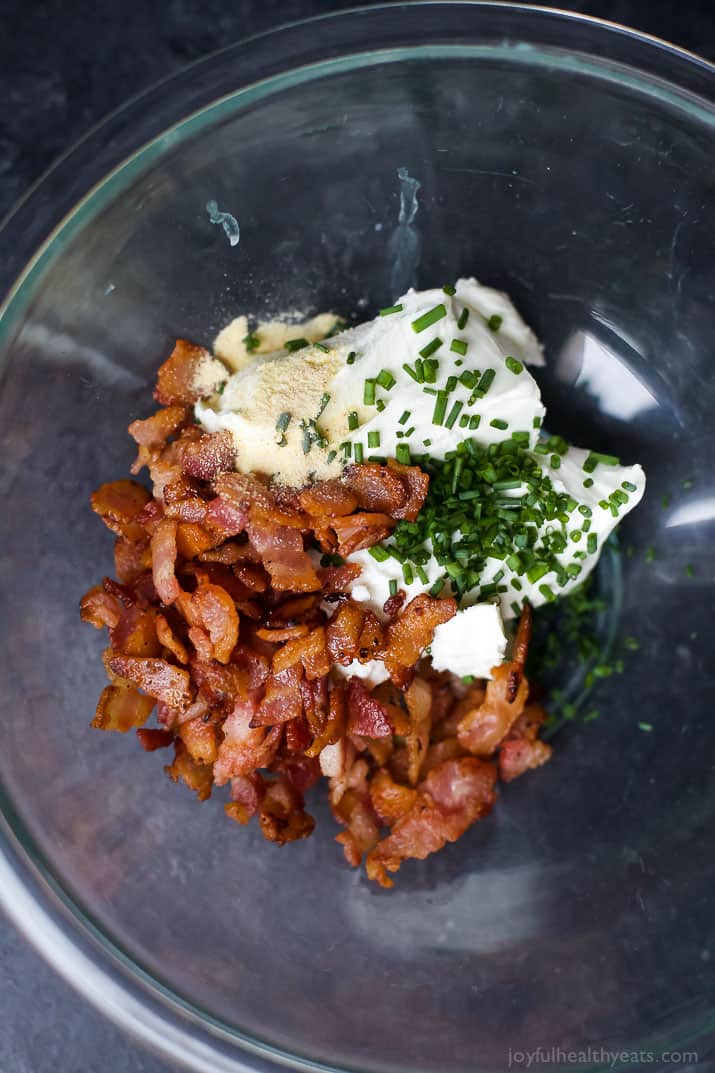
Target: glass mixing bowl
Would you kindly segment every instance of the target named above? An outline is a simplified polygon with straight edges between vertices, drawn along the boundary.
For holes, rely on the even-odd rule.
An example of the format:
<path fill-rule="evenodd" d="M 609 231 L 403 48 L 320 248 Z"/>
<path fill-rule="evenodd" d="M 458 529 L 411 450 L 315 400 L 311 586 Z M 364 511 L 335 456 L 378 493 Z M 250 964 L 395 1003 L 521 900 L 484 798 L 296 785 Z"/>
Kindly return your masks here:
<path fill-rule="evenodd" d="M 715 117 L 712 67 L 664 44 L 579 17 L 509 5 L 426 3 L 367 9 L 292 27 L 220 52 L 155 88 L 109 119 L 41 181 L 6 224 L 1 246 L 9 295 L 2 319 L 0 405 L 0 590 L 3 852 L 0 888 L 9 912 L 52 963 L 107 1014 L 170 1057 L 199 1070 L 358 1070 L 379 1073 L 497 1073 L 542 1046 L 541 1069 L 560 1064 L 557 1050 L 592 1050 L 582 1068 L 607 1066 L 604 1050 L 678 1051 L 712 1028 L 715 1008 L 713 697 L 714 435 L 713 294 Z M 136 742 L 87 727 L 103 680 L 100 636 L 78 620 L 79 594 L 111 569 L 111 540 L 87 505 L 90 489 L 126 474 L 133 454 L 125 425 L 151 410 L 150 384 L 176 335 L 207 342 L 235 314 L 332 309 L 349 318 L 371 314 L 409 284 L 438 285 L 462 272 L 508 290 L 546 344 L 548 364 L 539 374 L 554 429 L 582 443 L 645 463 L 649 484 L 645 501 L 623 526 L 621 580 L 611 585 L 611 632 L 640 640 L 625 669 L 599 686 L 600 720 L 562 730 L 550 765 L 505 789 L 491 816 L 438 856 L 403 867 L 393 893 L 378 891 L 343 863 L 326 805 L 314 794 L 317 835 L 281 851 L 224 819 L 219 796 L 204 805 L 163 777 L 161 754 L 140 754 Z M 241 241 L 233 245 L 205 208 L 211 200 L 238 220 Z M 414 219 L 408 203 L 411 177 L 420 183 Z"/>

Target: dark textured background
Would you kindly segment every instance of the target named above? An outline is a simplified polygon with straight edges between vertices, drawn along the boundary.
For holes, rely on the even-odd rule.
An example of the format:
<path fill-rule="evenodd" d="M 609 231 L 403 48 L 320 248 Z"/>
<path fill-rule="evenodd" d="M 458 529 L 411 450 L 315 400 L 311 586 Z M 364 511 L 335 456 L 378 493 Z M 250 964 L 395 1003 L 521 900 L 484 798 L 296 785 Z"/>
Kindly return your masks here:
<path fill-rule="evenodd" d="M 356 0 L 166 0 L 139 5 L 106 0 L 50 0 L 44 3 L 2 0 L 0 11 L 0 210 L 1 217 L 58 155 L 128 97 L 194 59 L 238 39 L 298 18 L 353 7 Z M 124 1037 L 57 978 L 16 932 L 0 920 L 0 1073 L 169 1073 L 169 1067 Z M 562 0 L 561 7 L 623 23 L 667 39 L 715 61 L 715 0 Z M 699 1073 L 715 1070 L 711 1044 L 700 1047 Z"/>

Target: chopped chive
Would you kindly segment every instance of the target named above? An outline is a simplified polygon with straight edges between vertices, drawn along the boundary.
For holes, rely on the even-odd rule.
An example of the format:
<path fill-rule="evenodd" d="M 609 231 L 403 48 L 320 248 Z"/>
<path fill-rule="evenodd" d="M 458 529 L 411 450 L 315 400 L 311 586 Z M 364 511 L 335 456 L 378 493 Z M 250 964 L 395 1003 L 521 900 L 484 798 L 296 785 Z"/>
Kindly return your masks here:
<path fill-rule="evenodd" d="M 581 540 L 582 534 L 581 530 L 575 530 L 570 533 L 570 538 L 574 543 L 578 543 Z"/>
<path fill-rule="evenodd" d="M 415 361 L 415 372 L 419 383 L 424 383 L 425 379 L 424 372 L 424 366 L 423 359 L 417 358 Z"/>
<path fill-rule="evenodd" d="M 424 381 L 427 383 L 435 383 L 437 378 L 437 373 L 439 366 L 439 362 L 435 359 L 430 360 L 426 359 L 423 363 L 423 369 Z"/>
<path fill-rule="evenodd" d="M 508 422 L 502 419 L 495 419 L 490 420 L 490 426 L 498 430 L 506 430 L 508 427 Z"/>
<path fill-rule="evenodd" d="M 688 490 L 692 489 L 694 485 L 694 481 L 691 479 L 684 479 L 682 482 L 683 489 Z"/>
<path fill-rule="evenodd" d="M 445 422 L 445 428 L 452 429 L 463 408 L 463 402 L 457 400 L 453 405 Z"/>
<path fill-rule="evenodd" d="M 488 328 L 492 331 L 495 332 L 499 330 L 503 322 L 503 317 L 498 314 L 493 314 L 488 318 L 487 323 Z"/>
<path fill-rule="evenodd" d="M 364 455 L 363 445 L 357 442 L 354 446 L 354 458 L 356 463 L 362 464 Z"/>
<path fill-rule="evenodd" d="M 389 582 L 389 593 L 391 597 L 397 595 L 398 589 L 398 584 L 397 580 L 393 578 Z"/>
<path fill-rule="evenodd" d="M 644 732 L 648 733 L 652 732 L 653 728 L 652 724 L 645 722 L 638 722 L 637 725 L 640 730 Z"/>
<path fill-rule="evenodd" d="M 424 446 L 428 447 L 432 445 L 432 440 L 428 438 L 422 441 Z"/>
<path fill-rule="evenodd" d="M 513 374 L 518 375 L 523 371 L 523 364 L 512 356 L 507 356 L 505 359 L 505 365 Z"/>
<path fill-rule="evenodd" d="M 544 443 L 537 443 L 534 448 L 534 452 L 541 455 L 544 455 L 548 454 L 548 446 Z"/>
<path fill-rule="evenodd" d="M 663 510 L 668 509 L 669 505 L 670 505 L 671 499 L 670 495 L 666 493 L 662 496 L 661 501 L 661 506 Z"/>
<path fill-rule="evenodd" d="M 640 644 L 636 637 L 631 636 L 627 636 L 623 638 L 623 647 L 629 651 L 638 651 L 640 648 Z"/>
<path fill-rule="evenodd" d="M 415 333 L 419 333 L 446 316 L 446 307 L 441 303 L 412 322 L 412 328 Z"/>
<path fill-rule="evenodd" d="M 425 393 L 429 395 L 436 396 L 438 393 L 437 389 L 435 389 L 428 387 L 424 387 L 423 389 L 423 393 Z"/>
<path fill-rule="evenodd" d="M 591 451 L 584 462 L 583 467 L 586 472 L 592 472 L 598 464 L 613 466 L 619 465 L 619 461 L 618 457 L 598 452 Z"/>
<path fill-rule="evenodd" d="M 450 350 L 463 356 L 467 354 L 468 345 L 465 341 L 457 339 L 453 339 L 450 345 Z"/>
<path fill-rule="evenodd" d="M 404 465 L 410 465 L 411 460 L 410 451 L 408 445 L 402 443 L 397 445 L 395 455 L 397 461 Z"/>
<path fill-rule="evenodd" d="M 594 483 L 593 478 L 589 477 L 583 481 L 583 486 L 584 488 L 588 488 L 592 487 Z"/>
<path fill-rule="evenodd" d="M 405 410 L 397 421 L 401 425 L 405 425 L 409 419 L 411 415 L 411 411 Z"/>
<path fill-rule="evenodd" d="M 330 464 L 334 461 L 337 456 L 337 450 L 331 450 L 327 456 L 327 463 Z"/>
<path fill-rule="evenodd" d="M 486 394 L 491 386 L 495 377 L 496 373 L 494 369 L 488 367 L 482 374 L 478 384 L 476 390 L 482 396 Z"/>
<path fill-rule="evenodd" d="M 629 492 L 635 492 L 637 489 L 636 485 L 631 482 L 626 480 L 622 482 L 622 488 Z"/>
<path fill-rule="evenodd" d="M 549 572 L 550 568 L 546 563 L 537 563 L 526 572 L 527 579 L 530 583 L 534 583 L 544 576 Z"/>
<path fill-rule="evenodd" d="M 291 353 L 307 347 L 310 345 L 308 340 L 302 337 L 294 339 L 285 342 L 285 349 Z"/>
<path fill-rule="evenodd" d="M 346 360 L 346 365 L 351 365 L 355 363 L 356 357 L 356 351 L 352 351 L 348 353 Z"/>
<path fill-rule="evenodd" d="M 403 576 L 406 585 L 408 586 L 412 584 L 414 580 L 414 576 L 411 564 L 409 563 L 404 563 L 402 568 Z"/>
<path fill-rule="evenodd" d="M 474 414 L 470 416 L 469 423 L 469 429 L 473 431 L 478 428 L 481 420 L 481 415 Z"/>
<path fill-rule="evenodd" d="M 587 537 L 587 552 L 590 554 L 595 554 L 597 550 L 597 535 L 594 533 L 589 533 Z"/>
<path fill-rule="evenodd" d="M 348 414 L 348 429 L 352 431 L 356 430 L 359 426 L 359 421 L 357 412 L 353 411 Z"/>
<path fill-rule="evenodd" d="M 375 397 L 376 383 L 375 379 L 366 379 L 364 383 L 363 400 L 363 405 L 374 405 L 375 401 Z"/>
<path fill-rule="evenodd" d="M 384 400 L 378 399 L 375 404 L 377 412 L 383 412 L 386 408 L 386 404 Z"/>
<path fill-rule="evenodd" d="M 460 374 L 459 379 L 460 383 L 469 390 L 473 389 L 478 384 L 478 376 L 472 371 L 466 370 Z"/>
<path fill-rule="evenodd" d="M 378 562 L 384 562 L 390 558 L 389 552 L 385 548 L 378 544 L 368 549 L 371 556 Z"/>
<path fill-rule="evenodd" d="M 454 286 L 450 284 L 446 284 L 441 288 L 445 294 L 449 296 L 453 296 L 456 294 L 456 290 Z"/>
<path fill-rule="evenodd" d="M 283 433 L 286 431 L 292 418 L 292 414 L 286 411 L 280 414 L 276 422 L 276 431 Z"/>
<path fill-rule="evenodd" d="M 378 311 L 380 316 L 385 316 L 390 315 L 394 313 L 401 312 L 404 308 L 401 303 L 386 307 Z"/>
<path fill-rule="evenodd" d="M 520 581 L 518 577 L 514 577 L 511 582 L 513 588 L 518 591 L 521 591 L 523 588 L 522 582 Z"/>
<path fill-rule="evenodd" d="M 434 582 L 434 583 L 429 590 L 429 595 L 436 599 L 440 594 L 444 588 L 445 584 L 444 578 L 441 578 Z"/>
<path fill-rule="evenodd" d="M 469 318 L 470 312 L 468 307 L 464 307 L 458 319 L 457 325 L 459 330 L 463 330 L 466 325 Z"/>
<path fill-rule="evenodd" d="M 438 336 L 419 351 L 420 356 L 425 359 L 431 357 L 441 346 L 443 341 Z"/>
<path fill-rule="evenodd" d="M 585 517 L 592 517 L 592 510 L 586 504 L 582 504 L 578 506 L 578 511 Z"/>
<path fill-rule="evenodd" d="M 436 400 L 432 418 L 432 424 L 437 425 L 442 425 L 445 416 L 447 404 L 447 394 L 443 391 L 439 391 Z"/>
<path fill-rule="evenodd" d="M 258 335 L 255 331 L 251 331 L 241 340 L 245 346 L 247 351 L 250 353 L 254 352 L 260 345 L 260 339 Z"/>
<path fill-rule="evenodd" d="M 368 441 L 367 445 L 369 449 L 373 449 L 380 446 L 380 435 L 379 431 L 376 430 L 368 432 Z"/>
<path fill-rule="evenodd" d="M 551 587 L 547 584 L 543 584 L 538 587 L 538 591 L 548 600 L 546 601 L 551 601 L 555 599 L 555 595 Z"/>
<path fill-rule="evenodd" d="M 392 373 L 388 370 L 382 368 L 376 379 L 378 384 L 385 390 L 390 390 L 395 385 L 396 381 Z"/>
<path fill-rule="evenodd" d="M 403 363 L 402 368 L 415 382 L 419 382 L 417 374 L 408 363 Z"/>
<path fill-rule="evenodd" d="M 458 381 L 457 377 L 451 374 L 447 379 L 445 386 L 445 390 L 448 394 L 454 391 L 457 385 Z"/>
<path fill-rule="evenodd" d="M 512 601 L 510 605 L 511 609 L 517 618 L 521 613 L 521 609 L 519 605 L 516 601 Z"/>
<path fill-rule="evenodd" d="M 329 393 L 323 393 L 320 400 L 319 407 L 318 411 L 314 420 L 318 420 L 322 415 L 329 402 L 331 397 Z"/>
<path fill-rule="evenodd" d="M 330 353 L 330 348 L 322 342 L 317 341 L 313 343 L 314 347 L 322 352 L 326 353 Z"/>
<path fill-rule="evenodd" d="M 691 563 L 685 564 L 685 572 L 687 576 L 691 578 L 695 576 L 695 566 Z"/>
<path fill-rule="evenodd" d="M 469 423 L 469 414 L 462 414 L 459 419 L 459 428 L 466 428 Z"/>
<path fill-rule="evenodd" d="M 538 430 L 541 426 L 541 417 L 537 416 L 533 418 L 532 425 L 533 428 Z"/>
<path fill-rule="evenodd" d="M 348 441 L 344 441 L 340 446 L 341 451 L 342 449 L 344 461 L 351 457 L 352 449 L 352 444 Z"/>
<path fill-rule="evenodd" d="M 645 556 L 645 561 L 649 563 L 653 562 L 657 558 L 657 554 L 655 546 L 651 544 L 647 546 Z"/>
<path fill-rule="evenodd" d="M 553 469 L 559 469 L 561 460 L 559 454 L 551 454 L 550 464 Z"/>

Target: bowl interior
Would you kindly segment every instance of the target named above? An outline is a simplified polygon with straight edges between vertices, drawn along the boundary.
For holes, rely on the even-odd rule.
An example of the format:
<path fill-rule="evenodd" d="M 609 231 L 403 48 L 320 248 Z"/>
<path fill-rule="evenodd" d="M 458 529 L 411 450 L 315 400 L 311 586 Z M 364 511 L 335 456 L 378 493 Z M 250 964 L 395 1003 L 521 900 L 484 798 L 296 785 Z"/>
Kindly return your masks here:
<path fill-rule="evenodd" d="M 23 831 L 68 895 L 114 944 L 161 985 L 205 1017 L 290 1053 L 340 1068 L 443 1073 L 506 1069 L 509 1053 L 557 1043 L 568 1050 L 594 1043 L 629 1048 L 696 1032 L 712 1013 L 715 964 L 713 921 L 712 641 L 715 512 L 713 412 L 713 113 L 655 79 L 556 51 L 438 46 L 327 62 L 229 97 L 176 129 L 94 192 L 65 225 L 12 300 L 3 347 L 0 392 L 0 593 L 4 784 Z M 578 442 L 645 464 L 649 483 L 645 502 L 623 526 L 617 656 L 624 636 L 639 638 L 623 672 L 598 684 L 599 720 L 562 731 L 548 767 L 504 789 L 493 815 L 436 857 L 404 866 L 393 893 L 376 891 L 343 863 L 325 801 L 314 791 L 315 837 L 280 851 L 223 818 L 221 794 L 202 806 L 162 776 L 162 753 L 139 754 L 135 741 L 87 728 L 103 681 L 100 637 L 78 620 L 78 596 L 112 568 L 111 539 L 87 506 L 93 487 L 126 474 L 133 455 L 125 425 L 150 412 L 152 375 L 178 335 L 206 343 L 234 315 L 331 310 L 350 319 L 371 315 L 409 285 L 438 285 L 463 273 L 508 291 L 546 345 L 548 366 L 538 373 L 554 429 Z M 237 218 L 241 239 L 234 247 L 205 210 L 210 199 Z M 409 207 L 408 175 L 420 183 L 413 219 Z"/>

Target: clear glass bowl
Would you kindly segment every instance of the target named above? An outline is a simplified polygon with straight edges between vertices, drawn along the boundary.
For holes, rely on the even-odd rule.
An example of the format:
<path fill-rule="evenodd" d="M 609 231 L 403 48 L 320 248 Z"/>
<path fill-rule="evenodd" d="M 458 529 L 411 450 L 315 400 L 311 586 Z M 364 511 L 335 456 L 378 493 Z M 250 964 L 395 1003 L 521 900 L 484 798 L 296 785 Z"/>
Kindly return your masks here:
<path fill-rule="evenodd" d="M 5 225 L 2 243 L 8 298 L 1 326 L 0 441 L 0 650 L 4 835 L 0 889 L 11 914 L 54 965 L 109 1015 L 172 1058 L 199 1070 L 357 1069 L 382 1073 L 495 1073 L 509 1067 L 509 1049 L 679 1048 L 713 1027 L 715 974 L 712 728 L 715 492 L 713 294 L 715 117 L 712 67 L 666 45 L 579 17 L 507 5 L 426 3 L 367 9 L 293 27 L 225 50 L 162 84 L 112 117 L 45 177 Z M 161 754 L 140 754 L 134 741 L 87 727 L 103 680 L 100 637 L 78 620 L 79 594 L 111 568 L 111 541 L 87 506 L 90 489 L 126 473 L 133 453 L 125 425 L 150 410 L 153 374 L 177 334 L 205 342 L 236 313 L 332 309 L 349 317 L 370 314 L 409 282 L 435 285 L 464 272 L 510 291 L 547 346 L 548 366 L 540 376 L 554 426 L 568 437 L 646 464 L 647 499 L 623 527 L 622 592 L 613 609 L 618 634 L 641 639 L 625 670 L 599 687 L 600 720 L 564 729 L 549 767 L 505 789 L 492 816 L 439 856 L 404 867 L 394 893 L 377 891 L 343 863 L 327 809 L 316 794 L 317 835 L 281 851 L 223 819 L 219 796 L 203 806 L 163 777 Z M 415 220 L 399 222 L 401 167 L 421 183 Z M 241 241 L 233 247 L 205 210 L 210 199 L 238 218 Z"/>

